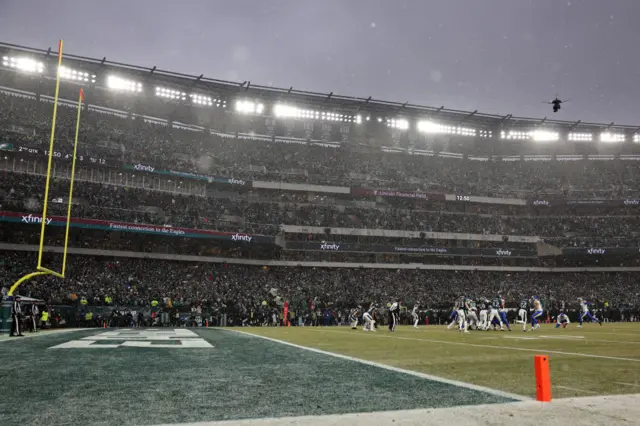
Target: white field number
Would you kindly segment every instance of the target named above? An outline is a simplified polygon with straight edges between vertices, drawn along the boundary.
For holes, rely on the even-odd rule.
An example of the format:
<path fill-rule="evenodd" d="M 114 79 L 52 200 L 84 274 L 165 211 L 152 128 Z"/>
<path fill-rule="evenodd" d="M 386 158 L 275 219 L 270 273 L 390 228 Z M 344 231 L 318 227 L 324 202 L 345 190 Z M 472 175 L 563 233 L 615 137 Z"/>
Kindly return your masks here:
<path fill-rule="evenodd" d="M 126 347 L 147 348 L 170 348 L 174 349 L 197 348 L 214 348 L 211 344 L 192 331 L 185 329 L 124 329 L 122 330 L 114 330 L 63 343 L 52 347 L 49 349 L 109 349 Z"/>

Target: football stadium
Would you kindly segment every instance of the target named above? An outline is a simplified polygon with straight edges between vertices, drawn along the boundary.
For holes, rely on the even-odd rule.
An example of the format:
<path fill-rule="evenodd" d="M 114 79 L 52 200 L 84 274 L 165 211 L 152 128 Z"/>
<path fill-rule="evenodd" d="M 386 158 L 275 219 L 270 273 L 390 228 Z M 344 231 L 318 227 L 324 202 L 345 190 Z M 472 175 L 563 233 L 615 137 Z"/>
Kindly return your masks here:
<path fill-rule="evenodd" d="M 212 79 L 75 55 L 61 41 L 56 52 L 0 43 L 0 230 L 2 306 L 0 329 L 0 425 L 323 424 L 546 424 L 634 424 L 640 414 L 640 247 L 640 127 L 497 115 L 386 101 Z"/>

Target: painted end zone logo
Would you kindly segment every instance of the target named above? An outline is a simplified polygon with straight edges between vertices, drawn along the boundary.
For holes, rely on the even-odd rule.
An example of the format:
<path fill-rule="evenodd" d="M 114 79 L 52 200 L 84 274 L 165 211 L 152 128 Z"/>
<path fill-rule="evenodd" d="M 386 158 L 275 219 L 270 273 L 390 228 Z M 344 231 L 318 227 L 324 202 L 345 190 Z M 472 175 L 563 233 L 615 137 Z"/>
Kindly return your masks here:
<path fill-rule="evenodd" d="M 125 347 L 148 348 L 171 348 L 175 349 L 196 348 L 214 348 L 211 344 L 192 331 L 185 329 L 146 329 L 142 330 L 130 329 L 123 329 L 110 331 L 67 342 L 52 347 L 49 349 L 109 349 Z"/>

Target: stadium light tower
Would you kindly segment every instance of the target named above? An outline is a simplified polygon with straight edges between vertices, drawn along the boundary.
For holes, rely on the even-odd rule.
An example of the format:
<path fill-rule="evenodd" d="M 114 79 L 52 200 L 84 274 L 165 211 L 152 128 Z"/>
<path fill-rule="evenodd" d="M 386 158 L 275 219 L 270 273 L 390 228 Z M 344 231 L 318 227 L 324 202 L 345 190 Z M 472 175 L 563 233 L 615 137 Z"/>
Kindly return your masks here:
<path fill-rule="evenodd" d="M 159 97 L 174 100 L 178 100 L 182 101 L 186 100 L 186 93 L 181 91 L 168 88 L 165 87 L 157 86 L 155 90 L 155 95 Z"/>
<path fill-rule="evenodd" d="M 199 94 L 195 93 L 192 93 L 188 95 L 191 99 L 193 104 L 203 106 L 213 106 L 213 99 L 209 96 Z"/>
<path fill-rule="evenodd" d="M 625 141 L 626 139 L 625 135 L 620 133 L 616 133 L 604 132 L 600 134 L 600 142 L 605 143 L 621 143 Z"/>
<path fill-rule="evenodd" d="M 476 136 L 478 130 L 471 128 L 456 126 L 445 125 L 439 124 L 428 120 L 418 121 L 417 125 L 418 131 L 425 133 L 434 134 L 447 134 L 465 136 Z"/>
<path fill-rule="evenodd" d="M 264 104 L 255 102 L 243 100 L 237 100 L 235 106 L 235 111 L 244 114 L 261 114 L 264 109 Z"/>
<path fill-rule="evenodd" d="M 126 79 L 116 76 L 112 75 L 107 78 L 107 84 L 108 88 L 113 90 L 129 92 L 138 93 L 142 92 L 142 84 L 138 82 L 131 80 Z"/>
<path fill-rule="evenodd" d="M 396 119 L 388 119 L 386 120 L 386 124 L 388 127 L 402 130 L 406 130 L 409 128 L 409 124 L 408 120 L 402 118 L 398 118 Z"/>
<path fill-rule="evenodd" d="M 533 141 L 540 142 L 554 142 L 559 140 L 560 136 L 558 132 L 549 131 L 545 130 L 536 130 L 531 133 L 531 137 Z"/>
<path fill-rule="evenodd" d="M 61 66 L 60 69 L 60 77 L 63 79 L 78 83 L 89 83 L 87 82 L 96 83 L 96 75 L 88 73 L 83 71 L 70 68 L 69 67 Z"/>
<path fill-rule="evenodd" d="M 593 134 L 591 133 L 579 133 L 573 132 L 568 134 L 568 140 L 572 142 L 589 142 L 593 141 Z"/>
<path fill-rule="evenodd" d="M 3 67 L 14 69 L 27 73 L 31 73 L 42 74 L 44 71 L 44 65 L 42 62 L 26 57 L 22 57 L 2 56 L 2 63 Z"/>

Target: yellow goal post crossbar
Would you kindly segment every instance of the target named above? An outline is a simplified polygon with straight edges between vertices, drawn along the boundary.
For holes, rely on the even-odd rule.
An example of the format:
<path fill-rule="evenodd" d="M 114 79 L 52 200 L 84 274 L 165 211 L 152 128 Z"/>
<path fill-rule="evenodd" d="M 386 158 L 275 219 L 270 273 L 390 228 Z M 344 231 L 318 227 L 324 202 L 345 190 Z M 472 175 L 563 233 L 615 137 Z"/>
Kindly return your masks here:
<path fill-rule="evenodd" d="M 53 159 L 56 120 L 57 116 L 57 106 L 58 102 L 61 71 L 63 40 L 60 40 L 58 46 L 58 63 L 51 131 L 50 137 L 48 162 L 43 203 L 42 221 L 38 254 L 37 270 L 23 276 L 10 287 L 8 295 L 12 296 L 16 289 L 24 282 L 34 277 L 42 275 L 52 275 L 61 278 L 65 277 L 67 257 L 70 223 L 72 204 L 76 162 L 82 104 L 84 100 L 84 91 L 80 89 L 77 109 L 78 107 L 70 180 L 70 187 L 67 211 L 62 267 L 61 272 L 54 271 L 42 266 L 47 209 Z"/>

